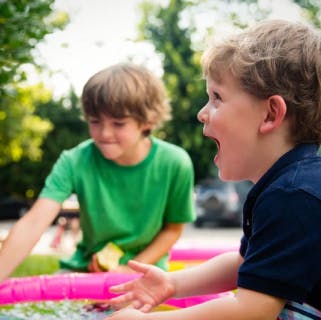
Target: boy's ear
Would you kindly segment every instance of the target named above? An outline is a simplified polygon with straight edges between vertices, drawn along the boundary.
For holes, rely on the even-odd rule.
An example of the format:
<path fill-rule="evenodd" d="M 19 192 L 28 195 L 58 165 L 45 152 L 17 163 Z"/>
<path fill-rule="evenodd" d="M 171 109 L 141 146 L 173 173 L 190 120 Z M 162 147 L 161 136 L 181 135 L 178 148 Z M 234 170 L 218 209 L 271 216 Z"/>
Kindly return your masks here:
<path fill-rule="evenodd" d="M 262 123 L 261 122 L 260 131 L 262 133 L 267 133 L 271 131 L 280 126 L 283 122 L 285 118 L 287 107 L 285 102 L 283 98 L 279 95 L 273 95 L 267 99 L 266 112 L 265 117 Z"/>
<path fill-rule="evenodd" d="M 151 132 L 153 128 L 153 125 L 150 123 L 145 123 L 141 125 L 141 131 L 146 134 L 146 132 L 148 136 Z"/>

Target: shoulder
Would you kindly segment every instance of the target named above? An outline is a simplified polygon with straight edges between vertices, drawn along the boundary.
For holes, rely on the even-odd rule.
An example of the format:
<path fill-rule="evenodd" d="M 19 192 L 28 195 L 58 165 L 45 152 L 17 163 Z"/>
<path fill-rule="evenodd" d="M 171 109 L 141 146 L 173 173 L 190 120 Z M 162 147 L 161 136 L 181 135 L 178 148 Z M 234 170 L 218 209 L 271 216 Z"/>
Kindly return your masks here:
<path fill-rule="evenodd" d="M 253 217 L 259 224 L 267 225 L 269 220 L 271 225 L 277 226 L 284 228 L 297 226 L 298 230 L 302 230 L 303 226 L 310 232 L 314 229 L 315 224 L 320 225 L 321 221 L 321 190 L 320 186 L 321 164 L 319 157 L 315 158 L 314 157 L 305 159 L 287 166 L 277 178 L 269 185 L 265 189 L 258 197 L 255 203 Z"/>
<path fill-rule="evenodd" d="M 156 146 L 158 155 L 165 157 L 169 161 L 178 162 L 182 162 L 191 163 L 191 159 L 189 155 L 186 150 L 179 146 L 169 142 L 153 137 L 152 140 L 153 140 L 153 144 Z"/>
<path fill-rule="evenodd" d="M 320 186 L 321 168 L 321 156 L 313 156 L 294 163 L 288 166 L 276 180 L 267 188 L 266 192 L 272 192 L 276 190 L 282 190 L 288 193 L 298 193 L 302 192 L 308 194 L 321 200 L 321 190 Z"/>
<path fill-rule="evenodd" d="M 65 150 L 62 152 L 62 156 L 67 157 L 72 159 L 76 159 L 84 156 L 92 154 L 94 149 L 94 144 L 91 138 L 80 143 L 74 147 L 70 149 Z"/>
<path fill-rule="evenodd" d="M 320 199 L 321 199 L 320 176 L 321 178 L 321 158 L 318 154 L 317 156 L 305 159 L 297 164 L 295 172 L 292 177 L 291 185 L 312 195 Z"/>
<path fill-rule="evenodd" d="M 56 163 L 62 165 L 64 165 L 70 167 L 76 167 L 84 165 L 87 166 L 90 162 L 92 165 L 93 161 L 92 160 L 96 153 L 96 149 L 92 140 L 90 139 L 89 139 L 82 142 L 73 148 L 64 150 L 60 155 L 60 156 Z"/>

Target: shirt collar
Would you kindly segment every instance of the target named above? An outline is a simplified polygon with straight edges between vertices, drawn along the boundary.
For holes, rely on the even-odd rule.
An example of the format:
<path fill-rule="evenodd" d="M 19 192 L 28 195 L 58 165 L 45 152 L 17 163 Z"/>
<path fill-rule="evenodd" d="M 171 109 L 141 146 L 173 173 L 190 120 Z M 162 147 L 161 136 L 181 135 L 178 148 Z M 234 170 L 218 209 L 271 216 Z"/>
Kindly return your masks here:
<path fill-rule="evenodd" d="M 299 144 L 279 158 L 270 168 L 259 180 L 253 187 L 249 193 L 249 197 L 255 197 L 271 183 L 275 179 L 279 176 L 279 172 L 292 163 L 299 161 L 317 154 L 319 146 L 316 144 Z"/>

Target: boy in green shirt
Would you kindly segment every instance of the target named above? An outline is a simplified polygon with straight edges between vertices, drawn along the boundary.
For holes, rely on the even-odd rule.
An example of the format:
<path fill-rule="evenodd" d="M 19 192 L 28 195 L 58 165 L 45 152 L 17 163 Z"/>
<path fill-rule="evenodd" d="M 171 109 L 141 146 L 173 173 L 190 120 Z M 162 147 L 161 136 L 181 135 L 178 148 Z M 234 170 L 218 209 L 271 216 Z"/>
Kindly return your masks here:
<path fill-rule="evenodd" d="M 67 151 L 62 152 L 48 177 L 38 199 L 27 214 L 15 224 L 0 252 L 0 281 L 4 280 L 29 253 L 46 229 L 58 215 L 62 204 L 73 192 L 77 195 L 80 206 L 80 222 L 82 237 L 72 258 L 61 261 L 61 268 L 73 270 L 95 272 L 104 271 L 98 263 L 96 253 L 111 242 L 117 245 L 124 253 L 119 266 L 112 271 L 125 272 L 130 270 L 126 265 L 128 260 L 133 259 L 141 262 L 154 264 L 166 269 L 169 250 L 181 235 L 184 223 L 194 220 L 193 191 L 194 178 L 192 162 L 188 155 L 182 148 L 158 139 L 150 135 L 152 130 L 160 126 L 170 118 L 170 109 L 162 82 L 145 68 L 128 63 L 115 65 L 101 71 L 90 78 L 84 88 L 82 96 L 83 111 L 89 127 L 90 139 Z"/>

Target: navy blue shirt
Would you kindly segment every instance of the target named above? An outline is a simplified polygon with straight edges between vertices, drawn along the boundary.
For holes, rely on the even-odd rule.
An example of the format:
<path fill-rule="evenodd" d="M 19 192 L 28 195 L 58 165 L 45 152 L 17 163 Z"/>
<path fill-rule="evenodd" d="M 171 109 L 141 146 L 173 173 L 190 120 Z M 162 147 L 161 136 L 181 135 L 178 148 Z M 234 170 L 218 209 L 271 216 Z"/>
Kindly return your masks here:
<path fill-rule="evenodd" d="M 244 288 L 264 293 L 287 300 L 301 303 L 305 302 L 321 310 L 321 158 L 318 154 L 318 146 L 314 144 L 301 144 L 281 157 L 254 186 L 248 196 L 244 206 L 243 228 L 244 234 L 241 243 L 240 253 L 243 257 L 244 261 L 239 270 L 238 286 Z"/>

